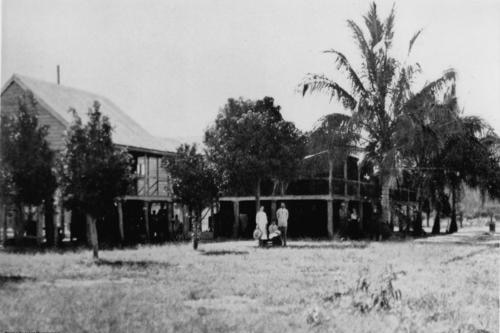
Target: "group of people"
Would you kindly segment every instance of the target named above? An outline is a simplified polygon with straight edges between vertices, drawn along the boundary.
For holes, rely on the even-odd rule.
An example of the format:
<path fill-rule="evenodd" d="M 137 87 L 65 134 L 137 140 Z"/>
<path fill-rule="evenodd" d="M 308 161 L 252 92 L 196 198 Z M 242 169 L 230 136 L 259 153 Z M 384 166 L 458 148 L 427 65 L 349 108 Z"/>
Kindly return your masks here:
<path fill-rule="evenodd" d="M 262 246 L 266 241 L 271 240 L 274 246 L 275 245 L 287 246 L 287 231 L 288 225 L 289 213 L 286 207 L 285 203 L 281 203 L 280 208 L 276 212 L 277 225 L 274 219 L 268 228 L 268 218 L 263 206 L 262 205 L 256 215 L 256 228 L 254 233 L 254 237 L 259 240 L 259 245 Z"/>

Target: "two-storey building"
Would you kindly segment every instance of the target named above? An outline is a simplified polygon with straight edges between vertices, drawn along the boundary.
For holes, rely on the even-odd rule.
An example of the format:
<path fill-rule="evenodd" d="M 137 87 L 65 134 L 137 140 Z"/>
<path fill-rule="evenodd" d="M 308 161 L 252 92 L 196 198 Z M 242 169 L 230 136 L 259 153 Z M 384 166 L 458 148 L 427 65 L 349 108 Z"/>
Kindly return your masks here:
<path fill-rule="evenodd" d="M 143 240 L 148 241 L 155 238 L 165 238 L 174 210 L 169 176 L 162 166 L 162 159 L 166 156 L 173 155 L 178 142 L 156 137 L 149 133 L 114 103 L 105 97 L 89 92 L 15 74 L 4 85 L 1 95 L 1 113 L 17 112 L 19 105 L 19 97 L 30 90 L 38 104 L 39 125 L 48 125 L 48 134 L 47 139 L 51 148 L 57 152 L 64 148 L 65 134 L 73 119 L 70 109 L 74 109 L 85 123 L 87 117 L 87 113 L 95 101 L 100 102 L 102 114 L 109 118 L 113 128 L 113 140 L 117 146 L 125 148 L 133 157 L 133 169 L 136 173 L 135 183 L 130 193 L 117 201 L 116 208 L 106 222 L 98 224 L 100 238 L 111 241 L 134 241 Z M 59 232 L 74 240 L 85 240 L 85 225 L 82 214 L 63 211 L 60 198 L 56 198 L 56 213 L 53 221 L 43 221 L 43 216 L 38 217 L 37 238 L 43 238 L 43 225 L 53 222 Z M 5 213 L 3 217 L 7 225 L 8 217 Z M 3 234 L 7 234 L 5 226 Z"/>

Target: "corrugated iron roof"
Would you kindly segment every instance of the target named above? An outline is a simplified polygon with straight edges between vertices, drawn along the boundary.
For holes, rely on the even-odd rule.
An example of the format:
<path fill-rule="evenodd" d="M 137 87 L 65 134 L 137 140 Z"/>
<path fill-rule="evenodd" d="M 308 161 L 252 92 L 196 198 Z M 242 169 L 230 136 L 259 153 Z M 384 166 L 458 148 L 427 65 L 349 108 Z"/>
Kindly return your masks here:
<path fill-rule="evenodd" d="M 13 82 L 17 82 L 22 88 L 31 90 L 38 102 L 48 109 L 54 116 L 67 126 L 73 121 L 73 116 L 69 111 L 72 107 L 77 113 L 84 123 L 88 120 L 87 111 L 93 106 L 94 101 L 98 101 L 101 106 L 100 111 L 109 118 L 114 129 L 113 134 L 113 140 L 116 144 L 133 148 L 138 148 L 144 150 L 151 150 L 167 152 L 174 152 L 179 143 L 177 140 L 160 138 L 153 136 L 142 127 L 110 100 L 103 96 L 82 90 L 35 79 L 28 77 L 14 74 L 10 80 L 6 83 L 2 92 Z"/>

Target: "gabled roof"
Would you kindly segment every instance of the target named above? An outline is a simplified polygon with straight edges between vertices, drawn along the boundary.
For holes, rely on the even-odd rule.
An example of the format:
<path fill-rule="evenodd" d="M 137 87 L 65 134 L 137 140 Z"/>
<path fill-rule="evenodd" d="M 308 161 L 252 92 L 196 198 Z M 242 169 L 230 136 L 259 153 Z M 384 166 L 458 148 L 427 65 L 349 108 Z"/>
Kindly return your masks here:
<path fill-rule="evenodd" d="M 103 96 L 85 91 L 23 76 L 14 74 L 8 82 L 3 86 L 2 93 L 14 82 L 20 85 L 23 89 L 31 91 L 36 99 L 41 105 L 64 125 L 69 126 L 73 120 L 73 116 L 69 111 L 72 107 L 77 113 L 84 123 L 88 120 L 87 112 L 93 105 L 94 101 L 98 101 L 101 106 L 100 111 L 109 118 L 114 129 L 113 134 L 113 140 L 116 144 L 134 149 L 160 152 L 174 152 L 178 144 L 175 140 L 168 140 L 156 137 L 149 133 L 111 101 Z"/>

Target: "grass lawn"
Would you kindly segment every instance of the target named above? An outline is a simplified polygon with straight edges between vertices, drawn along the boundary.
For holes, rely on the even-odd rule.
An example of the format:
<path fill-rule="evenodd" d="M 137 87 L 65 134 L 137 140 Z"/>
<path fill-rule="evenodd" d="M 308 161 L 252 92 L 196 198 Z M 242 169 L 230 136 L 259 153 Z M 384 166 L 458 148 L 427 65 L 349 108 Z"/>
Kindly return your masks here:
<path fill-rule="evenodd" d="M 0 331 L 117 332 L 242 332 L 317 332 L 499 332 L 499 233 L 494 236 L 465 229 L 457 236 L 439 236 L 416 241 L 356 242 L 341 242 L 291 241 L 288 248 L 258 249 L 253 241 L 202 243 L 198 251 L 193 251 L 189 243 L 100 252 L 100 262 L 90 260 L 90 252 L 23 254 L 0 252 Z"/>

